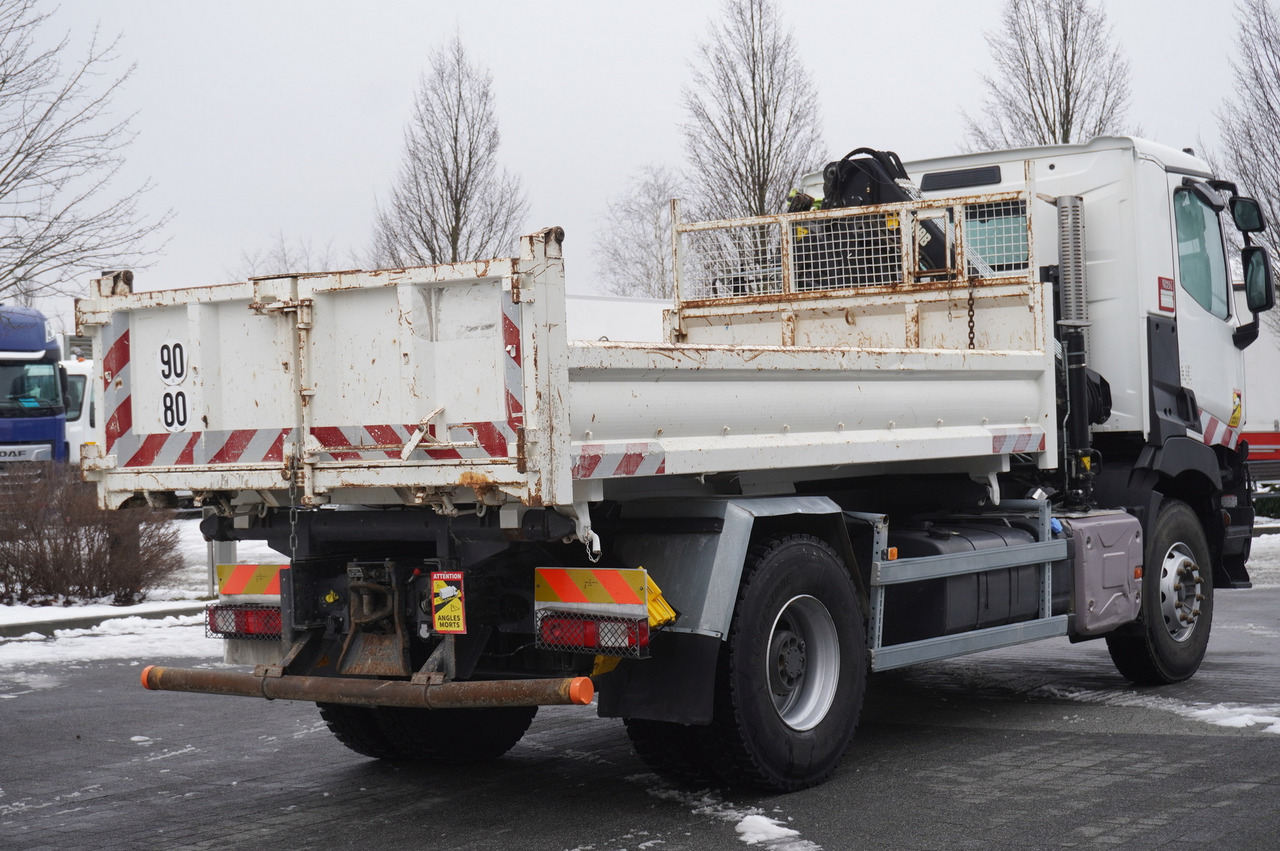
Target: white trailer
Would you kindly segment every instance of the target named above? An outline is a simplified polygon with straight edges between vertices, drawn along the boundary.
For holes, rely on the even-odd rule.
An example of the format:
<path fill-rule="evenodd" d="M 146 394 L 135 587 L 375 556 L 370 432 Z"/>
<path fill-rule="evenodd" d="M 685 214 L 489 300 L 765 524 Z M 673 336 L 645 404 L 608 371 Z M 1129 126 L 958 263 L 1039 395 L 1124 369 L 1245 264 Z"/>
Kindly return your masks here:
<path fill-rule="evenodd" d="M 733 221 L 676 225 L 677 298 L 666 315 L 666 342 L 569 338 L 559 229 L 526 236 L 517 258 L 398 270 L 278 276 L 218 287 L 131 293 L 123 275 L 104 276 L 77 312 L 103 370 L 99 447 L 85 465 L 106 507 L 165 502 L 182 489 L 218 511 L 203 526 L 213 539 L 264 539 L 292 560 L 281 576 L 282 620 L 279 663 L 248 673 L 147 668 L 148 688 L 314 700 L 341 742 L 371 756 L 451 761 L 495 758 L 519 740 L 539 704 L 596 702 L 599 714 L 624 718 L 640 756 L 666 774 L 794 789 L 822 781 L 838 763 L 855 729 L 868 672 L 1053 636 L 1106 639 L 1120 673 L 1141 682 L 1173 682 L 1193 675 L 1208 645 L 1214 587 L 1244 587 L 1253 514 L 1238 445 L 1244 349 L 1273 298 L 1266 252 L 1244 249 L 1251 318 L 1232 311 L 1221 219 L 1256 232 L 1258 209 L 1191 155 L 1119 137 L 1081 145 L 966 155 L 907 167 L 921 193 L 888 203 L 837 206 L 832 179 L 875 170 L 863 159 L 829 171 L 824 209 Z M 268 617 L 214 611 L 219 635 L 245 639 Z"/>

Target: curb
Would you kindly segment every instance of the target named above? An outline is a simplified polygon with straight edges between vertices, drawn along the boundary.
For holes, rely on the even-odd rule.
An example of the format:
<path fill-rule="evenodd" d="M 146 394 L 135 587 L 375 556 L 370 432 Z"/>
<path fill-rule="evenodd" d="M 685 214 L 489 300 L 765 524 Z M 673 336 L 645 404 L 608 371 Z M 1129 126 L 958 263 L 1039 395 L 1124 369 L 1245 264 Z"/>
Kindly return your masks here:
<path fill-rule="evenodd" d="M 170 616 L 202 613 L 207 605 L 205 601 L 181 601 L 166 605 L 162 608 L 151 608 L 144 612 L 130 611 L 130 607 L 121 607 L 120 611 L 103 614 L 50 618 L 46 620 L 7 624 L 0 624 L 0 639 L 17 637 L 33 633 L 52 637 L 57 630 L 94 628 L 106 621 L 126 617 L 140 617 L 150 619 L 159 619 Z M 74 608 L 68 608 L 54 611 L 74 612 Z"/>

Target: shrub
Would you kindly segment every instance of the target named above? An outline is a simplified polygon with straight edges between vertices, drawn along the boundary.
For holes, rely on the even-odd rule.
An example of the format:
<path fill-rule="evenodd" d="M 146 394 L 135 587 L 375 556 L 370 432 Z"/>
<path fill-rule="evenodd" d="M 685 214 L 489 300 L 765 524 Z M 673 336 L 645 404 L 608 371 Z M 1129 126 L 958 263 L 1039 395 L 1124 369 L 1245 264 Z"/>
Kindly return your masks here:
<path fill-rule="evenodd" d="M 147 589 L 183 567 L 172 513 L 143 506 L 112 511 L 98 509 L 94 487 L 79 480 L 79 469 L 73 465 L 48 465 L 19 468 L 9 466 L 6 477 L 0 479 L 0 603 L 51 603 L 63 600 L 111 598 L 117 606 L 142 601 Z"/>

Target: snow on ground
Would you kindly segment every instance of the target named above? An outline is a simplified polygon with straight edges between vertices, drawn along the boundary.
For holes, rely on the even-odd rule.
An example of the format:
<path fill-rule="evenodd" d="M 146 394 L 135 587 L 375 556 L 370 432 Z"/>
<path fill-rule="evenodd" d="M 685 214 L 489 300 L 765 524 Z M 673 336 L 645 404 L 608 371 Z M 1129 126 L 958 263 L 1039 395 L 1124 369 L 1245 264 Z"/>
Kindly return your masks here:
<path fill-rule="evenodd" d="M 1253 538 L 1251 555 L 1247 566 L 1252 581 L 1256 587 L 1280 586 L 1280 534 L 1268 534 Z M 1269 525 L 1280 526 L 1280 520 L 1268 518 L 1258 518 L 1259 524 L 1265 522 Z"/>
<path fill-rule="evenodd" d="M 759 807 L 741 807 L 723 800 L 708 790 L 689 792 L 669 787 L 653 774 L 628 776 L 629 781 L 642 783 L 650 795 L 660 800 L 675 802 L 689 808 L 693 814 L 709 816 L 734 824 L 739 840 L 750 845 L 761 845 L 771 851 L 821 851 L 821 846 L 801 838 L 799 832 L 782 824 L 780 820 L 768 816 Z"/>
<path fill-rule="evenodd" d="M 189 657 L 222 659 L 221 641 L 206 637 L 202 613 L 160 618 L 129 617 L 109 619 L 92 628 L 57 630 L 52 638 L 35 632 L 16 638 L 0 640 L 0 675 L 12 668 L 116 659 L 139 660 L 160 657 Z"/>

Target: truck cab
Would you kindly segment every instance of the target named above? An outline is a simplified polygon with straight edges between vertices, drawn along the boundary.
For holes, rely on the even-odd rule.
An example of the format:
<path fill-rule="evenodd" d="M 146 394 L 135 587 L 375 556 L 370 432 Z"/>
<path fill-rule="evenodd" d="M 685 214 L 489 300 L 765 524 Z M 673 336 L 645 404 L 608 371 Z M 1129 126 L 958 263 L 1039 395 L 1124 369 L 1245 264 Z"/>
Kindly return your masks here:
<path fill-rule="evenodd" d="M 0 305 L 0 470 L 9 475 L 22 467 L 14 467 L 27 462 L 52 461 L 61 462 L 67 460 L 65 391 L 66 373 L 60 362 L 60 346 L 41 313 L 33 308 Z"/>

